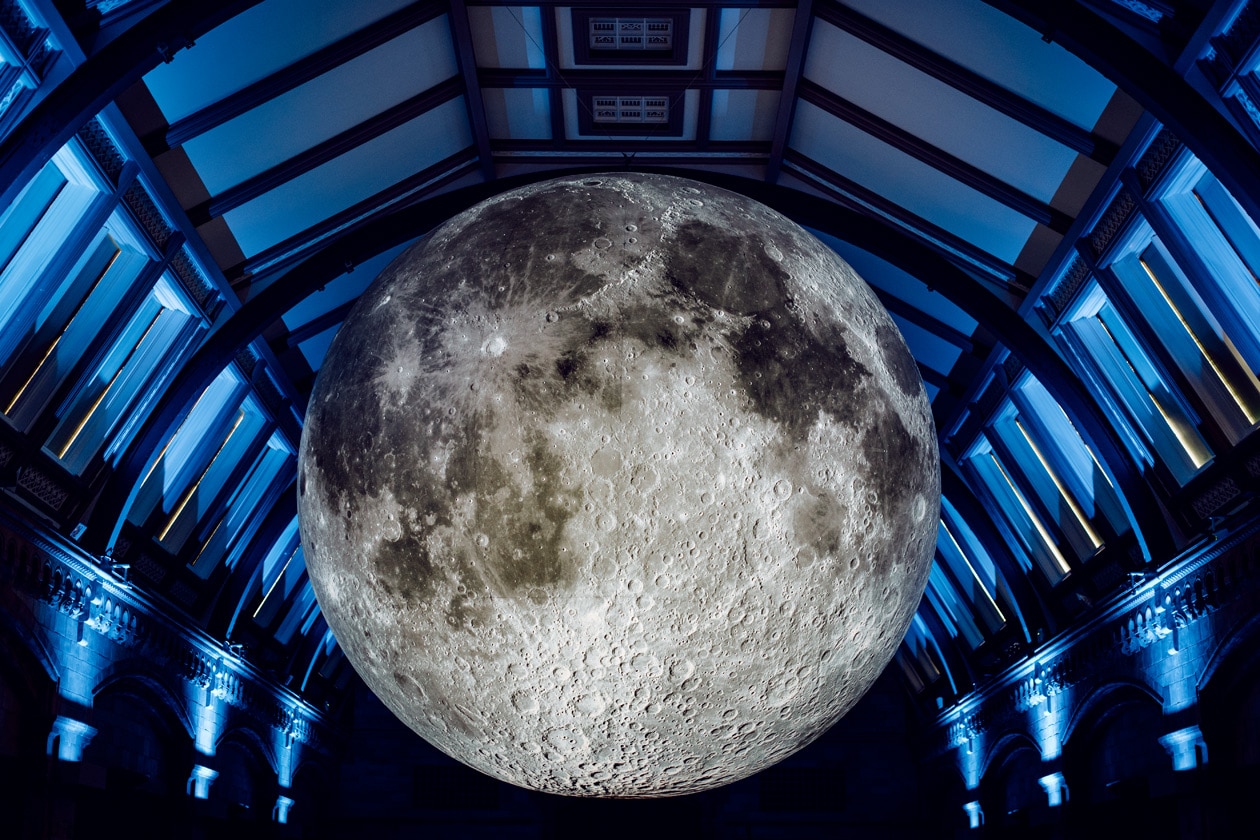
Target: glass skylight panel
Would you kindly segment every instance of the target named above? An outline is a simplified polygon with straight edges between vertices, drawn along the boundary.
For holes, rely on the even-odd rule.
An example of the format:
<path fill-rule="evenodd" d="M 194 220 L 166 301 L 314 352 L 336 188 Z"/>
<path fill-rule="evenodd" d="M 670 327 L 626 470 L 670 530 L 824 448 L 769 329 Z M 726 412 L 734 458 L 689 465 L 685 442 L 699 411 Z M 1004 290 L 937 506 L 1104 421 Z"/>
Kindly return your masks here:
<path fill-rule="evenodd" d="M 171 62 L 158 65 L 143 78 L 168 121 L 172 123 L 264 78 L 408 4 L 411 0 L 268 0 L 245 11 L 198 38 L 193 48 L 179 51 Z"/>
<path fill-rule="evenodd" d="M 792 124 L 791 148 L 950 233 L 968 240 L 981 250 L 1008 263 L 1015 263 L 1036 226 L 1035 221 L 922 161 L 835 117 L 809 102 L 800 101 Z"/>
<path fill-rule="evenodd" d="M 1041 201 L 1050 203 L 1077 157 L 1077 152 L 957 89 L 830 24 L 816 22 L 804 71 L 806 77 L 870 114 L 882 119 L 952 156 Z"/>
<path fill-rule="evenodd" d="M 469 147 L 473 141 L 464 99 L 460 96 L 445 103 L 248 202 L 226 213 L 224 217 L 246 256 L 253 256 L 382 191 L 393 188 L 410 176 Z"/>
<path fill-rule="evenodd" d="M 783 70 L 786 66 L 796 11 L 789 8 L 726 8 L 720 10 L 717 53 L 715 59 L 715 69 L 719 71 L 766 70 Z"/>
<path fill-rule="evenodd" d="M 467 11 L 477 67 L 494 68 L 543 69 L 546 65 L 546 58 L 542 48 L 543 40 L 543 13 L 540 6 L 468 6 Z M 547 14 L 554 14 L 549 8 Z"/>
<path fill-rule="evenodd" d="M 985 77 L 1000 81 L 1014 92 L 1057 113 L 1083 128 L 1092 129 L 1115 93 L 1117 87 L 1094 68 L 1057 43 L 1044 41 L 1042 34 L 979 0 L 934 0 L 930 3 L 912 3 L 899 0 L 847 0 L 846 5 Z"/>
<path fill-rule="evenodd" d="M 183 148 L 210 193 L 217 194 L 290 159 L 458 74 L 458 68 L 444 16 L 413 29 L 184 143 Z M 270 138 L 266 143 L 254 142 L 257 137 Z"/>

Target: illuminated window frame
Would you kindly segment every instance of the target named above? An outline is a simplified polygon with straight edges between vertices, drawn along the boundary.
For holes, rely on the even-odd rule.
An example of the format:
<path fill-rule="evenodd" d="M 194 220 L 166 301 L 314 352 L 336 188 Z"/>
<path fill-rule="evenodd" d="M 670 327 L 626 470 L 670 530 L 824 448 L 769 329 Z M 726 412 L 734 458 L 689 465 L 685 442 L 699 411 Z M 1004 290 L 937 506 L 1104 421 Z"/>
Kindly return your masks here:
<path fill-rule="evenodd" d="M 1057 476 L 1075 501 L 1094 525 L 1105 532 L 1104 537 L 1118 536 L 1132 529 L 1118 492 L 1094 451 L 1085 441 L 1066 413 L 1045 387 L 1032 373 L 1025 371 L 1010 388 L 1009 397 L 1019 412 L 1021 420 L 1038 442 L 1038 446 L 1053 464 Z"/>
<path fill-rule="evenodd" d="M 220 508 L 208 514 L 198 528 L 200 547 L 187 563 L 198 576 L 206 578 L 222 563 L 233 569 L 250 534 L 255 532 L 284 489 L 296 460 L 292 449 L 277 433 L 273 433 L 254 461 L 248 472 L 232 491 Z"/>
<path fill-rule="evenodd" d="M 1094 278 L 1089 279 L 1074 305 L 1066 313 L 1053 333 L 1076 371 L 1092 386 L 1134 460 L 1141 467 L 1157 467 L 1166 471 L 1176 486 L 1184 485 L 1212 460 L 1215 453 L 1198 428 L 1200 420 L 1128 322 Z"/>
<path fill-rule="evenodd" d="M 1183 152 L 1153 194 L 1153 221 L 1161 224 L 1161 236 L 1192 279 L 1205 308 L 1219 323 L 1251 370 L 1260 370 L 1260 229 L 1204 164 L 1187 151 Z"/>
<path fill-rule="evenodd" d="M 60 150 L 26 185 L 11 205 L 0 212 L 0 359 L 7 360 L 16 352 L 28 325 L 35 323 L 39 313 L 65 281 L 65 276 L 89 239 L 97 233 L 86 225 L 94 210 L 113 200 L 104 184 L 100 183 L 84 160 L 85 155 L 72 142 Z"/>
<path fill-rule="evenodd" d="M 174 279 L 164 274 L 154 283 L 97 358 L 83 373 L 56 410 L 58 421 L 45 443 L 45 450 L 74 473 L 82 473 L 103 453 L 106 458 L 122 452 L 160 390 L 159 384 L 170 378 L 189 352 L 203 325 L 200 315 Z"/>
<path fill-rule="evenodd" d="M 1260 383 L 1219 323 L 1211 314 L 1189 279 L 1158 237 L 1145 234 L 1150 228 L 1139 228 L 1137 242 L 1117 255 L 1108 265 L 1144 324 L 1143 333 L 1151 338 L 1159 348 L 1165 365 L 1176 370 L 1185 388 L 1195 395 L 1203 409 L 1230 442 L 1237 443 L 1251 431 L 1260 419 Z"/>
<path fill-rule="evenodd" d="M 1035 566 L 1051 585 L 1057 584 L 1069 575 L 1072 567 L 1062 550 L 1053 526 L 1047 524 L 1017 479 L 1015 471 L 1003 461 L 986 435 L 981 434 L 963 456 L 960 463 L 973 480 L 972 484 L 997 514 L 994 518 L 995 523 L 1013 545 L 1021 547 L 1024 552 L 1013 552 L 1018 562 L 1027 570 Z"/>
<path fill-rule="evenodd" d="M 1036 427 L 1027 422 L 1014 403 L 1007 399 L 989 422 L 987 436 L 994 449 L 998 451 L 1004 465 L 1009 465 L 1008 472 L 1020 491 L 1053 536 L 1060 550 L 1078 560 L 1088 560 L 1104 546 L 1104 535 L 1061 476 L 1050 441 L 1039 439 Z"/>

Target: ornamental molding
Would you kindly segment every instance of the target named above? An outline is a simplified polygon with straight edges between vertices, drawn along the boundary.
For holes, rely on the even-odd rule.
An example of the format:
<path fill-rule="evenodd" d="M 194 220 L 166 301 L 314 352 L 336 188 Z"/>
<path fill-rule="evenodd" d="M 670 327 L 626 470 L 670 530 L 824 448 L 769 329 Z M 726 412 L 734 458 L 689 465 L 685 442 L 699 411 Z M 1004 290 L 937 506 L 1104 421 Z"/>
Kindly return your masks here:
<path fill-rule="evenodd" d="M 37 608 L 51 609 L 77 623 L 78 644 L 88 644 L 96 636 L 131 655 L 143 658 L 205 693 L 206 702 L 220 702 L 279 732 L 288 748 L 297 742 L 324 751 L 331 728 L 323 713 L 203 632 L 182 625 L 165 608 L 135 588 L 128 579 L 129 566 L 104 559 L 100 564 L 92 562 L 77 546 L 50 537 L 13 518 L 9 512 L 0 510 L 0 581 Z"/>

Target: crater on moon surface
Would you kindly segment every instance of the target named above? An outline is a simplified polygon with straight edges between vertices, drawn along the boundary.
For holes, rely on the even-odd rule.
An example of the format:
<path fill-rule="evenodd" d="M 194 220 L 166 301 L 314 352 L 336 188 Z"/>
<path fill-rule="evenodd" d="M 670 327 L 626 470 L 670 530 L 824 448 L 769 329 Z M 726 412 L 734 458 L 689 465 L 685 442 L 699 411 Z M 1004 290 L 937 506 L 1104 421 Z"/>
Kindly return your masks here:
<path fill-rule="evenodd" d="M 887 313 L 846 262 L 793 222 L 743 196 L 673 177 L 619 174 L 554 180 L 505 193 L 456 216 L 397 259 L 362 296 L 331 346 L 309 405 L 299 459 L 299 515 L 306 562 L 321 608 L 351 663 L 383 703 L 426 740 L 474 768 L 514 784 L 560 794 L 629 797 L 676 795 L 714 787 L 753 774 L 814 740 L 855 703 L 883 669 L 899 643 L 925 588 L 938 526 L 939 464 L 930 409 L 913 360 Z"/>

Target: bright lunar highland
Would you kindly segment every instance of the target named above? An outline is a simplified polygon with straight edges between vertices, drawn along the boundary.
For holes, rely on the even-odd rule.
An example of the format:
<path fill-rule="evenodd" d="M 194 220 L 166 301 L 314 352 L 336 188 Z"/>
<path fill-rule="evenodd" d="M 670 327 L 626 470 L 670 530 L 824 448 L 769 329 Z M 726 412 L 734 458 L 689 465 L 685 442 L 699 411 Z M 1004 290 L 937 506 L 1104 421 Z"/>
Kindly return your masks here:
<path fill-rule="evenodd" d="M 554 180 L 505 193 L 453 218 L 397 259 L 363 295 L 333 343 L 311 398 L 300 452 L 299 513 L 306 562 L 319 603 L 346 656 L 383 703 L 427 741 L 474 768 L 517 785 L 560 794 L 629 797 L 666 796 L 708 789 L 754 773 L 812 742 L 857 701 L 886 665 L 908 626 L 926 584 L 939 522 L 939 464 L 931 413 L 914 361 L 885 309 L 850 267 L 809 233 L 770 209 L 737 194 L 669 176 L 611 175 Z"/>

